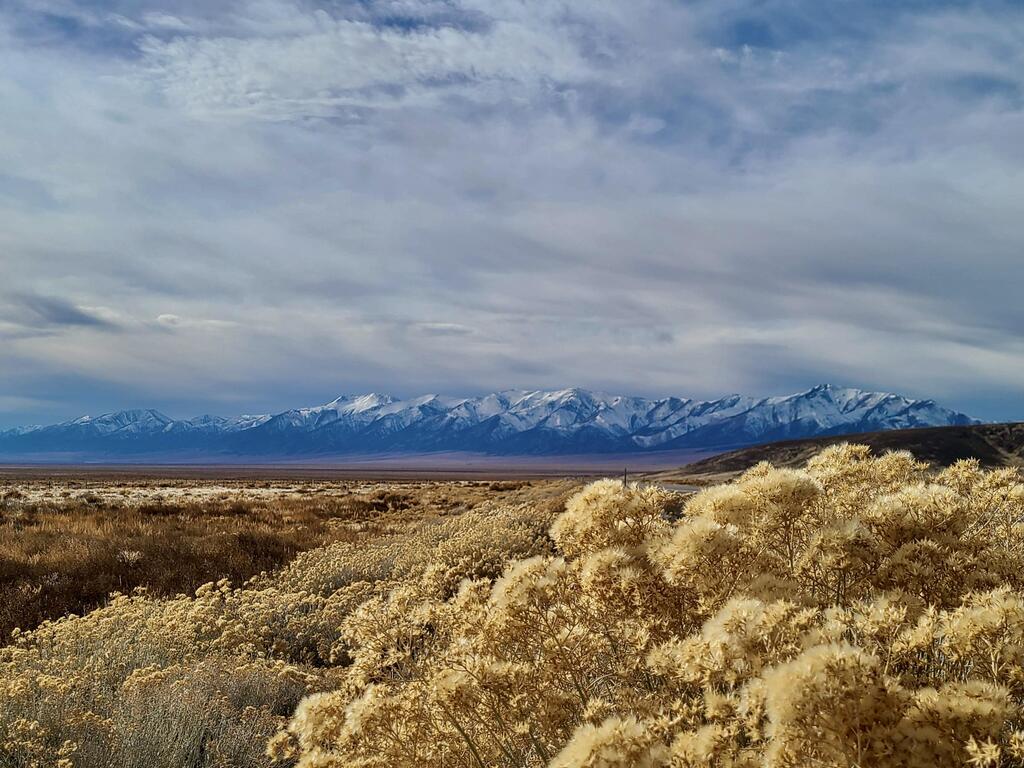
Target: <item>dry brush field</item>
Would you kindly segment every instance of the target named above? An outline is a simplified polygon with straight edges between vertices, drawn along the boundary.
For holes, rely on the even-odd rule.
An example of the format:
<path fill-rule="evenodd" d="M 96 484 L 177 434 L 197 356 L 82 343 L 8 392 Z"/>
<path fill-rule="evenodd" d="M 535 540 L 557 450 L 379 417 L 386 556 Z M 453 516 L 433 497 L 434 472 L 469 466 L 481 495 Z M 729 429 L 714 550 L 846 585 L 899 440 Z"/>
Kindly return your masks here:
<path fill-rule="evenodd" d="M 503 551 L 529 553 L 575 484 L 571 481 L 495 482 L 226 481 L 40 477 L 6 480 L 0 486 L 0 633 L 0 766 L 267 766 L 266 743 L 307 692 L 328 688 L 345 660 L 339 633 L 341 620 L 361 599 L 448 557 L 493 557 L 465 567 L 500 570 Z"/>
<path fill-rule="evenodd" d="M 182 528 L 181 548 L 252 526 L 289 535 L 275 570 L 214 581 L 204 577 L 237 562 L 235 545 L 214 548 L 224 556 L 187 562 L 198 585 L 177 596 L 178 583 L 154 570 L 139 581 L 143 588 L 105 600 L 93 611 L 16 633 L 0 655 L 0 766 L 302 766 L 306 768 L 421 766 L 596 768 L 846 766 L 1024 766 L 1024 486 L 1016 469 L 986 471 L 970 460 L 936 472 L 904 452 L 875 457 L 863 446 L 830 447 L 798 470 L 759 464 L 732 482 L 688 497 L 617 481 L 480 484 L 327 484 L 311 489 L 254 489 L 243 514 L 228 510 L 248 493 L 238 488 L 174 502 L 190 512 L 145 518 L 147 489 L 83 509 L 82 492 L 47 501 L 44 488 L 8 487 L 4 524 L 38 536 L 112 536 L 117 550 Z"/>
<path fill-rule="evenodd" d="M 459 512 L 523 487 L 523 483 L 427 483 L 223 480 L 209 481 L 99 477 L 0 481 L 0 642 L 8 641 L 13 628 L 32 629 L 45 619 L 55 619 L 69 613 L 79 614 L 103 604 L 110 594 L 145 587 L 151 594 L 165 596 L 194 591 L 201 584 L 226 578 L 237 584 L 255 575 L 285 565 L 299 552 L 334 542 L 355 541 L 390 531 L 410 521 Z"/>

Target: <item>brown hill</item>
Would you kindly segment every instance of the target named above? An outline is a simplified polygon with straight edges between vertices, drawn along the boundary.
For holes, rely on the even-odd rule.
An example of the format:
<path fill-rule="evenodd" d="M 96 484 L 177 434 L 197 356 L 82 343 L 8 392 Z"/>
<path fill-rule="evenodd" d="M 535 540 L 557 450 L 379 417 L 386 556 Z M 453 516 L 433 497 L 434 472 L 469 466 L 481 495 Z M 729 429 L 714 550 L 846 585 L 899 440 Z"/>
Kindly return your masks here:
<path fill-rule="evenodd" d="M 937 466 L 946 466 L 962 458 L 976 458 L 986 467 L 1009 466 L 1024 466 L 1024 423 L 995 424 L 909 429 L 784 441 L 749 447 L 714 456 L 679 468 L 653 475 L 652 479 L 667 483 L 688 483 L 703 484 L 727 479 L 762 461 L 768 461 L 778 466 L 799 466 L 824 447 L 843 442 L 867 443 L 876 454 L 894 450 L 908 450 L 918 458 Z"/>

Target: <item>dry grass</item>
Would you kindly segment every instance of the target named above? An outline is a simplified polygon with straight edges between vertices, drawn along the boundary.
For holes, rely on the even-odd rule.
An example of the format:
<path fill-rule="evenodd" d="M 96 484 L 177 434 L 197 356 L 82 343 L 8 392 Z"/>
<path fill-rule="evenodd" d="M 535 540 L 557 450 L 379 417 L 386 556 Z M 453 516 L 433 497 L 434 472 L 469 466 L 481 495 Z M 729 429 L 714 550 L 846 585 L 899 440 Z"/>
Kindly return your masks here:
<path fill-rule="evenodd" d="M 266 746 L 305 695 L 335 689 L 351 661 L 349 644 L 339 631 L 350 612 L 393 590 L 396 584 L 429 580 L 440 593 L 453 593 L 462 578 L 496 578 L 510 559 L 551 552 L 547 529 L 576 484 L 571 482 L 455 483 L 331 483 L 310 489 L 234 486 L 222 500 L 208 489 L 168 486 L 160 494 L 204 498 L 190 513 L 153 514 L 153 485 L 123 490 L 99 485 L 66 489 L 22 486 L 23 498 L 8 498 L 6 513 L 25 514 L 28 505 L 65 499 L 35 513 L 59 530 L 87 517 L 76 497 L 93 494 L 102 499 L 123 494 L 126 503 L 114 505 L 106 538 L 123 529 L 117 521 L 144 519 L 159 534 L 173 539 L 175 527 L 235 531 L 244 521 L 290 537 L 290 525 L 303 524 L 315 532 L 298 541 L 311 542 L 319 530 L 332 542 L 302 553 L 276 572 L 257 575 L 244 585 L 207 581 L 192 593 L 162 598 L 146 590 L 116 597 L 83 616 L 44 622 L 0 649 L 0 768 L 171 768 L 269 767 Z M 54 537 L 41 549 L 56 565 L 69 565 Z M 207 561 L 192 576 L 198 580 L 218 567 Z M 94 522 L 85 531 L 105 530 Z M 246 513 L 237 505 L 248 496 Z"/>
<path fill-rule="evenodd" d="M 128 593 L 142 586 L 155 595 L 190 593 L 205 582 L 227 579 L 237 583 L 290 562 L 298 553 L 335 542 L 357 541 L 426 515 L 470 510 L 486 499 L 524 491 L 530 485 L 518 482 L 496 483 L 446 482 L 373 483 L 361 482 L 304 483 L 137 480 L 133 482 L 71 481 L 7 482 L 0 486 L 0 644 L 6 642 L 14 628 L 32 629 L 45 620 L 85 612 L 105 603 L 112 592 Z"/>
<path fill-rule="evenodd" d="M 570 494 L 571 483 L 530 486 L 362 486 L 348 490 L 362 500 L 336 523 L 348 536 L 301 553 L 281 569 L 239 585 L 206 582 L 191 595 L 161 598 L 143 592 L 120 597 L 82 617 L 46 622 L 0 649 L 0 768 L 270 767 L 272 758 L 290 768 L 796 768 L 801 765 L 828 768 L 1020 768 L 1024 761 L 1024 481 L 1018 469 L 987 471 L 969 460 L 937 472 L 903 452 L 874 457 L 865 446 L 831 446 L 800 469 L 756 465 L 731 484 L 705 489 L 684 501 L 662 489 L 604 480 Z"/>

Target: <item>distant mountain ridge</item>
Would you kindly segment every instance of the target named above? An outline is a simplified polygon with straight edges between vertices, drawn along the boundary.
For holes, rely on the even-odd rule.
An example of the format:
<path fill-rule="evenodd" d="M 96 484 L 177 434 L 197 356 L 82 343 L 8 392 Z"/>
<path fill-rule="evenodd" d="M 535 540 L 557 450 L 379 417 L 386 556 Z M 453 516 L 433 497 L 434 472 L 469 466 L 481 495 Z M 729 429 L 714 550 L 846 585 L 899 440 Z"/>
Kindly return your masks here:
<path fill-rule="evenodd" d="M 802 467 L 811 458 L 829 446 L 848 441 L 869 446 L 876 456 L 891 451 L 909 451 L 918 459 L 938 468 L 945 467 L 961 459 L 976 459 L 986 468 L 1009 467 L 1024 468 L 1024 423 L 1010 422 L 880 431 L 849 436 L 823 436 L 775 442 L 737 449 L 705 458 L 675 469 L 662 471 L 649 475 L 650 480 L 679 484 L 724 482 L 764 460 L 780 467 Z"/>
<path fill-rule="evenodd" d="M 340 397 L 324 405 L 269 414 L 224 418 L 210 415 L 177 421 L 153 409 L 121 411 L 42 427 L 28 427 L 0 432 L 0 455 L 68 453 L 102 456 L 162 454 L 273 456 L 344 455 L 398 452 L 466 451 L 505 455 L 579 454 L 686 449 L 725 449 L 779 440 L 895 429 L 976 424 L 981 422 L 927 400 L 914 400 L 895 394 L 821 385 L 800 393 L 779 397 L 757 398 L 734 395 L 706 402 L 674 397 L 653 399 L 604 394 L 576 388 L 554 391 L 506 391 L 475 398 L 458 398 L 430 395 L 402 400 L 378 393 Z"/>

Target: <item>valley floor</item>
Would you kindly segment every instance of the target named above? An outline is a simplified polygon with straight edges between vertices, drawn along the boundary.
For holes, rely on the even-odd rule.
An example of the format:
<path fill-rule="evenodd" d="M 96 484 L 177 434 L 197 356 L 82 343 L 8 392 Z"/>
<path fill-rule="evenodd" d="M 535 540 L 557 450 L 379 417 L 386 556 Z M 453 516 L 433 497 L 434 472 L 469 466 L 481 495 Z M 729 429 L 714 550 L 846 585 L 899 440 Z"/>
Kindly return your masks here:
<path fill-rule="evenodd" d="M 525 480 L 399 479 L 351 479 L 346 471 L 302 468 L 3 467 L 0 471 L 0 643 L 7 641 L 15 628 L 26 630 L 69 613 L 81 614 L 106 603 L 112 592 L 129 593 L 141 587 L 156 596 L 190 592 L 204 583 L 226 578 L 237 584 L 255 575 L 283 567 L 300 552 L 339 542 L 358 542 L 398 531 L 409 525 L 440 516 L 459 515 L 484 503 L 533 499 L 555 493 L 574 482 L 561 480 Z"/>
<path fill-rule="evenodd" d="M 594 477 L 631 472 L 648 472 L 668 470 L 716 455 L 716 451 L 686 450 L 570 455 L 505 456 L 468 452 L 405 453 L 312 457 L 290 460 L 261 457 L 225 457 L 210 461 L 178 456 L 147 456 L 141 459 L 90 460 L 74 455 L 0 456 L 0 478 L 20 479 L 62 477 L 71 479 L 86 478 L 190 479 L 279 480 L 472 480 L 554 478 L 569 476 Z"/>
<path fill-rule="evenodd" d="M 1024 590 L 1024 485 L 1016 467 L 986 471 L 973 459 L 940 470 L 899 451 L 873 457 L 868 447 L 840 443 L 812 457 L 800 469 L 756 465 L 731 484 L 689 494 L 666 478 L 627 484 L 618 479 L 371 480 L 316 476 L 157 476 L 105 470 L 0 477 L 0 596 L 4 637 L 0 645 L 0 768 L 339 768 L 343 766 L 431 768 L 677 768 L 716 765 L 752 768 L 805 765 L 916 768 L 1024 765 Z"/>

